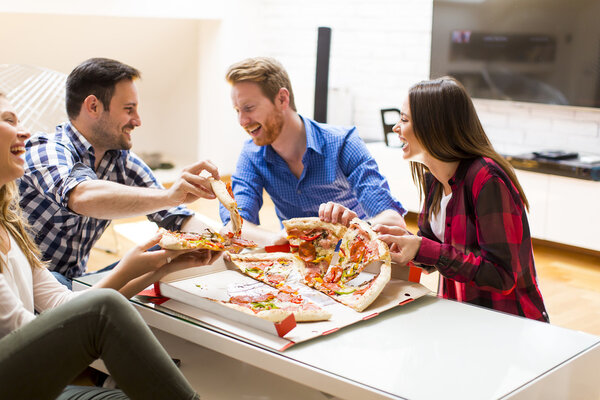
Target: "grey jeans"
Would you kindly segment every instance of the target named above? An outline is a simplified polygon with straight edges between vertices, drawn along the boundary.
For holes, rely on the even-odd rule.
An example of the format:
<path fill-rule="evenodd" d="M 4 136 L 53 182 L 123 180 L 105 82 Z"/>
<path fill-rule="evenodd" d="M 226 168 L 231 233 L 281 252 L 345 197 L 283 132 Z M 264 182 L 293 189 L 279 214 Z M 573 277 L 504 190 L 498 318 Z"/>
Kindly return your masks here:
<path fill-rule="evenodd" d="M 8 399 L 127 399 L 196 399 L 197 395 L 133 307 L 122 295 L 111 289 L 94 289 L 57 308 L 43 312 L 33 321 L 0 339 L 0 397 Z M 96 358 L 102 359 L 121 390 L 110 390 L 91 387 L 65 387 Z"/>

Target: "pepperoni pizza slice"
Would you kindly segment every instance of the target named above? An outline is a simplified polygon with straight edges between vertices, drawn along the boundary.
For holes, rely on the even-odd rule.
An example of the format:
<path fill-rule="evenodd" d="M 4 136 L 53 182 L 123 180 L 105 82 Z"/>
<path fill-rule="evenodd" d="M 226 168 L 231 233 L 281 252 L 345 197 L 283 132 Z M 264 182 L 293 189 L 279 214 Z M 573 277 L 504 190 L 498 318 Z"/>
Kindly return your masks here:
<path fill-rule="evenodd" d="M 328 268 L 337 245 L 339 241 L 343 236 L 347 228 L 343 225 L 324 222 L 317 217 L 308 217 L 306 218 L 293 218 L 282 222 L 288 235 L 288 239 L 292 253 L 304 262 L 304 274 L 324 274 Z"/>
<path fill-rule="evenodd" d="M 230 259 L 235 266 L 239 268 L 241 272 L 257 280 L 276 288 L 283 286 L 294 271 L 299 271 L 299 265 L 300 261 L 295 257 L 289 253 L 275 252 L 277 253 L 258 253 L 236 254 L 230 254 Z"/>
<path fill-rule="evenodd" d="M 296 321 L 301 322 L 328 320 L 332 314 L 324 310 L 316 304 L 305 299 L 294 290 L 288 286 L 283 286 L 278 289 L 273 289 L 261 294 L 255 295 L 231 296 L 228 301 L 218 301 L 227 306 L 252 315 L 274 322 L 278 322 L 284 319 L 292 312 Z"/>
<path fill-rule="evenodd" d="M 202 233 L 171 231 L 161 228 L 158 230 L 162 235 L 159 246 L 164 249 L 176 250 L 193 249 L 207 249 L 215 251 L 228 251 L 236 253 L 245 248 L 258 247 L 254 242 L 230 235 L 224 236 L 207 228 Z"/>

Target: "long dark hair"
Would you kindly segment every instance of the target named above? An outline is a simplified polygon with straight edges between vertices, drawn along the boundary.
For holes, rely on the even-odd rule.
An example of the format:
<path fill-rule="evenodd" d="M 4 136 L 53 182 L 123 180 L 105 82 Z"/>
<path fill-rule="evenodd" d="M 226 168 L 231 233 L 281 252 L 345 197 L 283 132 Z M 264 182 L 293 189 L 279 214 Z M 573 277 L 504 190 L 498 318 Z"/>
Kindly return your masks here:
<path fill-rule="evenodd" d="M 424 148 L 436 159 L 446 162 L 451 162 L 480 157 L 488 157 L 497 163 L 509 177 L 517 189 L 526 208 L 530 209 L 528 201 L 512 167 L 509 162 L 496 152 L 490 142 L 481 124 L 471 99 L 462 84 L 452 77 L 445 76 L 437 79 L 417 83 L 409 89 L 408 99 L 412 120 L 412 128 L 417 139 Z M 426 198 L 427 192 L 425 177 L 429 170 L 425 165 L 417 162 L 411 162 L 411 170 L 414 181 L 420 189 L 420 195 L 422 200 Z M 429 216 L 438 213 L 443 190 L 442 184 L 437 182 L 434 187 L 433 199 Z"/>

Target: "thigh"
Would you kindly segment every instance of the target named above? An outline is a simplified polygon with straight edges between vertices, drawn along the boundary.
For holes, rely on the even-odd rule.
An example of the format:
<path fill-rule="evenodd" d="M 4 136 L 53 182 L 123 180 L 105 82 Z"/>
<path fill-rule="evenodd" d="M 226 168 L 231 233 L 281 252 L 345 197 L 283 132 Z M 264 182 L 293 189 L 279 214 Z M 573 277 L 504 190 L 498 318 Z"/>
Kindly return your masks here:
<path fill-rule="evenodd" d="M 63 391 L 55 400 L 127 400 L 129 399 L 120 389 L 111 389 L 88 386 L 67 386 Z"/>
<path fill-rule="evenodd" d="M 0 384 L 2 395 L 8 398 L 33 398 L 38 399 L 55 398 L 69 382 L 73 380 L 87 365 L 98 357 L 99 352 L 96 345 L 97 334 L 101 331 L 94 305 L 98 303 L 98 295 L 85 293 L 71 301 L 54 309 L 44 312 L 31 322 L 0 339 Z"/>

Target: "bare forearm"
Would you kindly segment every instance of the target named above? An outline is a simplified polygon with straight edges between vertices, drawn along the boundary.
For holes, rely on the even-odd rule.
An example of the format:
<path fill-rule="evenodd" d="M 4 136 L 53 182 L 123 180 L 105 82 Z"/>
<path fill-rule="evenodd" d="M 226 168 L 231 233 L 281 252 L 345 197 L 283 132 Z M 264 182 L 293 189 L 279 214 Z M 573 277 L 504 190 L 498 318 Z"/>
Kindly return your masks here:
<path fill-rule="evenodd" d="M 71 191 L 68 203 L 69 208 L 78 214 L 101 219 L 113 219 L 144 215 L 177 205 L 169 198 L 166 190 L 151 188 L 127 186 L 113 182 L 100 180 L 82 182 Z"/>

